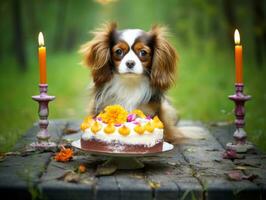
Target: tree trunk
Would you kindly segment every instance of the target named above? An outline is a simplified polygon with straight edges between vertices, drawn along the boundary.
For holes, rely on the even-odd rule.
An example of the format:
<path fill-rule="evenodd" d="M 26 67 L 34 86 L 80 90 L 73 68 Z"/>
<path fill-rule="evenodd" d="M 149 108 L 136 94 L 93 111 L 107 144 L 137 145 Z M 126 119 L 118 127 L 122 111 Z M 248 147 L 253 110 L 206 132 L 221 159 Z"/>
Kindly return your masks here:
<path fill-rule="evenodd" d="M 30 0 L 29 4 L 28 2 L 27 5 L 27 12 L 26 12 L 28 20 L 30 21 L 29 28 L 30 26 L 30 34 L 34 36 L 38 34 L 39 24 L 37 23 L 36 12 L 37 8 L 36 10 L 36 0 Z"/>
<path fill-rule="evenodd" d="M 19 69 L 24 72 L 27 69 L 26 54 L 24 42 L 22 26 L 21 13 L 21 4 L 20 0 L 13 0 L 12 4 L 13 18 L 13 25 L 14 49 L 15 50 L 16 58 L 19 64 Z"/>
<path fill-rule="evenodd" d="M 236 27 L 236 21 L 234 9 L 234 5 L 232 1 L 233 0 L 224 0 L 223 3 L 223 7 L 225 15 L 225 17 L 227 25 L 227 32 L 226 30 L 227 34 L 228 42 L 231 43 L 232 43 L 233 39 L 232 41 L 234 30 Z"/>
<path fill-rule="evenodd" d="M 252 1 L 253 7 L 253 13 L 254 19 L 253 17 L 254 23 L 254 43 L 256 60 L 259 67 L 262 67 L 263 65 L 263 57 L 265 50 L 265 38 L 266 33 L 265 28 L 265 17 L 263 11 L 263 0 L 254 0 L 256 1 Z"/>
<path fill-rule="evenodd" d="M 70 28 L 69 29 L 67 33 L 66 41 L 65 46 L 66 50 L 69 52 L 73 50 L 77 42 L 77 28 L 72 28 L 74 27 Z"/>
<path fill-rule="evenodd" d="M 68 2 L 67 0 L 63 2 L 59 1 L 57 2 L 58 6 L 58 10 L 56 22 L 56 30 L 54 39 L 54 43 L 53 50 L 56 51 L 60 50 L 64 45 L 63 46 L 64 41 L 64 37 L 65 33 L 64 34 L 65 28 L 66 9 L 67 7 Z"/>

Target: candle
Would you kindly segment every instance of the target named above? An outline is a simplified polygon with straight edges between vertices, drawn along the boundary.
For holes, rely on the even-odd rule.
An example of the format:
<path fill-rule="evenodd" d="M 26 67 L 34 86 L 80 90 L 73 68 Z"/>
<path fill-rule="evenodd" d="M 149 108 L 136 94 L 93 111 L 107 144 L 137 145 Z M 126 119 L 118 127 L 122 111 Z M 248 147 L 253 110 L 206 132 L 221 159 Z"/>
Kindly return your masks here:
<path fill-rule="evenodd" d="M 39 61 L 40 77 L 40 84 L 45 84 L 47 83 L 46 72 L 46 47 L 44 45 L 44 38 L 42 32 L 40 32 L 38 36 L 38 40 L 39 46 L 38 51 Z"/>
<path fill-rule="evenodd" d="M 236 75 L 236 83 L 243 83 L 243 74 L 242 57 L 242 45 L 240 43 L 240 35 L 238 30 L 236 29 L 234 34 L 235 46 L 235 59 Z"/>

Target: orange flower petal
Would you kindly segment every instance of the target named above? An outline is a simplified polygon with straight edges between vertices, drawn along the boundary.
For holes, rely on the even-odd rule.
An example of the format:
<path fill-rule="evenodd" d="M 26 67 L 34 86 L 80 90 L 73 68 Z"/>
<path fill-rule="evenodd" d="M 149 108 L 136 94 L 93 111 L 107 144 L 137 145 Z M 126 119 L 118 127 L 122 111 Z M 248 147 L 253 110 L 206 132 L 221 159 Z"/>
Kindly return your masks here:
<path fill-rule="evenodd" d="M 73 154 L 73 150 L 69 148 L 63 148 L 60 150 L 61 151 L 57 153 L 54 158 L 56 161 L 62 162 L 66 162 L 70 160 L 71 158 L 72 160 Z"/>
<path fill-rule="evenodd" d="M 80 164 L 78 170 L 81 174 L 82 173 L 86 172 L 86 170 L 87 170 L 85 165 L 84 164 Z"/>

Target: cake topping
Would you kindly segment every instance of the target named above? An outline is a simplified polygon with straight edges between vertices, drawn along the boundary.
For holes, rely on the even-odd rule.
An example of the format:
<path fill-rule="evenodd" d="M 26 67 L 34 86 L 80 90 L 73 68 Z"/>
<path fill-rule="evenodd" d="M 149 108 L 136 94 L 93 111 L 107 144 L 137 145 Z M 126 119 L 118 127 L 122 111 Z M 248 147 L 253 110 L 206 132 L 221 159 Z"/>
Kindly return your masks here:
<path fill-rule="evenodd" d="M 105 108 L 100 114 L 92 116 L 87 116 L 81 124 L 81 128 L 84 132 L 81 141 L 86 145 L 91 143 L 89 142 L 93 142 L 96 144 L 100 143 L 108 146 L 115 147 L 118 145 L 142 145 L 146 147 L 151 147 L 163 141 L 163 124 L 157 116 L 146 115 L 140 110 L 127 111 L 120 105 L 110 105 Z"/>
<path fill-rule="evenodd" d="M 122 106 L 118 105 L 113 105 L 105 107 L 104 112 L 99 114 L 100 115 L 96 116 L 101 118 L 103 122 L 108 124 L 110 123 L 117 124 L 121 124 L 126 122 L 127 120 L 128 113 Z"/>
<path fill-rule="evenodd" d="M 83 122 L 80 126 L 80 128 L 83 132 L 84 131 L 91 126 L 87 123 Z"/>
<path fill-rule="evenodd" d="M 129 113 L 120 105 L 111 105 L 106 107 L 105 107 L 104 111 L 94 117 L 92 116 L 87 116 L 84 120 L 80 126 L 81 130 L 85 132 L 87 128 L 90 129 L 92 133 L 96 134 L 97 132 L 102 131 L 103 133 L 110 134 L 118 132 L 120 134 L 124 136 L 128 136 L 131 130 L 140 135 L 144 134 L 146 132 L 153 133 L 155 128 L 161 129 L 165 128 L 158 116 L 153 117 L 153 118 L 149 115 L 146 116 L 141 110 L 136 109 Z"/>
<path fill-rule="evenodd" d="M 164 127 L 163 123 L 162 123 L 158 117 L 159 116 L 155 116 L 153 119 L 154 124 L 155 128 L 158 128 L 163 129 Z"/>
<path fill-rule="evenodd" d="M 133 124 L 138 125 L 141 123 L 137 121 L 133 121 Z"/>
<path fill-rule="evenodd" d="M 149 114 L 146 118 L 146 119 L 151 120 L 152 118 Z"/>
<path fill-rule="evenodd" d="M 127 118 L 127 122 L 131 122 L 135 120 L 136 118 L 136 114 L 132 113 L 133 114 L 129 114 Z"/>
<path fill-rule="evenodd" d="M 95 134 L 99 131 L 101 130 L 102 126 L 101 124 L 96 121 L 95 121 L 91 128 L 91 131 Z"/>
<path fill-rule="evenodd" d="M 80 126 L 80 128 L 83 132 L 84 131 L 91 126 L 94 121 L 92 116 L 87 116 L 89 117 L 86 117 Z"/>
<path fill-rule="evenodd" d="M 91 123 L 93 121 L 93 117 L 94 116 L 91 115 L 87 116 L 84 120 L 85 123 Z"/>
<path fill-rule="evenodd" d="M 143 127 L 139 124 L 134 127 L 134 131 L 141 135 L 144 133 L 145 129 L 144 127 Z"/>
<path fill-rule="evenodd" d="M 149 122 L 145 125 L 145 130 L 151 133 L 154 131 L 154 127 L 153 123 Z"/>
<path fill-rule="evenodd" d="M 160 120 L 158 116 L 156 116 L 158 115 L 154 116 L 153 121 L 156 122 L 160 122 Z"/>
<path fill-rule="evenodd" d="M 108 134 L 114 133 L 115 129 L 115 126 L 113 124 L 109 123 L 104 129 L 104 132 Z"/>
<path fill-rule="evenodd" d="M 136 109 L 131 112 L 131 113 L 135 114 L 140 117 L 142 118 L 146 118 L 145 114 L 140 110 L 138 109 Z"/>
<path fill-rule="evenodd" d="M 124 136 L 126 136 L 130 134 L 130 129 L 124 125 L 122 127 L 118 129 L 119 133 Z"/>

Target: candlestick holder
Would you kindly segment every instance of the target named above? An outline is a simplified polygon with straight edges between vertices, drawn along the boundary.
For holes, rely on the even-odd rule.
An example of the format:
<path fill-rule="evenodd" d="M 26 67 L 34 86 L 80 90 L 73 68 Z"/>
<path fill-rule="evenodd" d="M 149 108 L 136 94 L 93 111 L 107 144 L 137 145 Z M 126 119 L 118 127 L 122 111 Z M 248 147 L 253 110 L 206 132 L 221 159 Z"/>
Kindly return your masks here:
<path fill-rule="evenodd" d="M 244 109 L 245 102 L 252 98 L 248 95 L 243 94 L 244 84 L 240 83 L 236 83 L 235 86 L 236 93 L 234 95 L 230 95 L 228 98 L 235 102 L 235 109 L 234 111 L 236 119 L 235 118 L 236 131 L 235 131 L 233 136 L 234 138 L 234 142 L 230 143 L 227 144 L 227 149 L 232 149 L 239 153 L 243 153 L 248 151 L 248 150 L 253 148 L 252 144 L 248 142 L 247 141 L 247 135 L 245 129 L 244 131 L 245 121 L 244 119 L 245 115 L 245 107 Z"/>
<path fill-rule="evenodd" d="M 38 115 L 39 113 L 39 127 L 40 129 L 36 137 L 37 137 L 37 141 L 29 145 L 35 149 L 42 150 L 48 150 L 53 149 L 57 146 L 56 145 L 54 142 L 50 142 L 49 140 L 51 136 L 49 133 L 47 128 L 49 123 L 48 119 L 49 111 L 48 105 L 51 100 L 52 102 L 55 98 L 55 96 L 49 96 L 47 93 L 48 84 L 39 84 L 40 95 L 32 96 L 32 99 L 38 102 L 39 104 Z"/>

